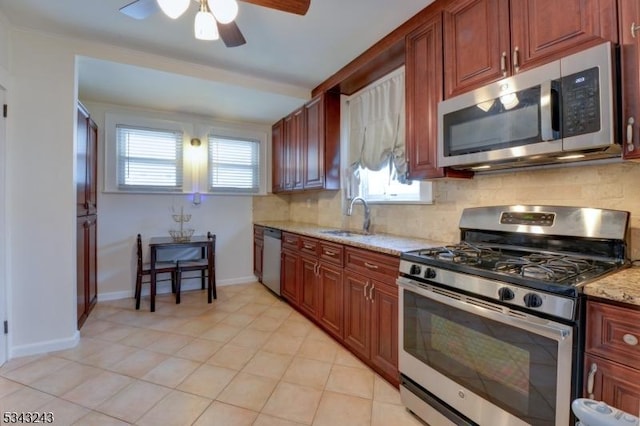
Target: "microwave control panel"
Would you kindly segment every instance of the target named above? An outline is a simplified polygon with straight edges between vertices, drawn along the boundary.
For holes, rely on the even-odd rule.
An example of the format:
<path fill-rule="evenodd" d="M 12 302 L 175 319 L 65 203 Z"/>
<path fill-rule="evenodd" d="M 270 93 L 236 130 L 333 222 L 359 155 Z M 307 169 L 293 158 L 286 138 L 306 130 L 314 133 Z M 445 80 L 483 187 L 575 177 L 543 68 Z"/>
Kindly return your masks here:
<path fill-rule="evenodd" d="M 597 132 L 600 130 L 600 103 L 599 80 L 599 69 L 595 67 L 562 78 L 562 96 L 563 114 L 562 121 L 563 125 L 562 132 L 563 137 L 568 137 Z"/>

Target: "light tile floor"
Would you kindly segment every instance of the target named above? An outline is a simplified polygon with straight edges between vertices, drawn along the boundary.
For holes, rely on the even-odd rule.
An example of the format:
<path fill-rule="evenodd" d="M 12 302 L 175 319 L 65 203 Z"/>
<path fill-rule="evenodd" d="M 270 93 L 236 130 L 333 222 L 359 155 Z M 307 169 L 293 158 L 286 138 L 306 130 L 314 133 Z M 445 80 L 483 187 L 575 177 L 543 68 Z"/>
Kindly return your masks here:
<path fill-rule="evenodd" d="M 155 314 L 149 312 L 148 299 L 144 300 L 140 311 L 135 311 L 133 299 L 99 303 L 82 329 L 80 344 L 72 349 L 43 355 L 13 359 L 0 368 L 0 412 L 53 412 L 56 425 L 153 425 L 292 426 L 296 425 L 333 426 L 367 425 L 378 426 L 417 426 L 422 424 L 401 406 L 398 391 L 308 320 L 271 294 L 259 283 L 218 287 L 218 299 L 207 305 L 205 292 L 184 292 L 181 305 L 175 305 L 173 295 L 159 295 Z"/>

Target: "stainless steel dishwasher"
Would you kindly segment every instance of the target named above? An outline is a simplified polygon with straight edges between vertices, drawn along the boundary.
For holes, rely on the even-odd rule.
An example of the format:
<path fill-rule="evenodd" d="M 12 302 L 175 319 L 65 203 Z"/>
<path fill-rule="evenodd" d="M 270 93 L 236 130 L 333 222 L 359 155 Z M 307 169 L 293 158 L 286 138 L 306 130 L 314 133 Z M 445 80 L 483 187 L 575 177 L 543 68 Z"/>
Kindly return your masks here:
<path fill-rule="evenodd" d="M 264 228 L 263 269 L 262 283 L 280 297 L 280 274 L 281 252 L 281 231 L 276 229 L 268 228 Z"/>

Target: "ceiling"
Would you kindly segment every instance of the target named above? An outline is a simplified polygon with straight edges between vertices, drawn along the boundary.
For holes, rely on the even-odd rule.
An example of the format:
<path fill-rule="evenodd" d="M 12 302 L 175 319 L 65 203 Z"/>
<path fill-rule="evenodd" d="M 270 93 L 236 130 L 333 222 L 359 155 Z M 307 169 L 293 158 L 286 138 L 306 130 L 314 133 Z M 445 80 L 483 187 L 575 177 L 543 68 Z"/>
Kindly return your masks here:
<path fill-rule="evenodd" d="M 312 0 L 308 13 L 302 16 L 280 12 L 240 1 L 237 22 L 247 41 L 246 45 L 227 49 L 221 41 L 205 42 L 193 38 L 193 20 L 198 7 L 195 1 L 184 15 L 174 21 L 159 13 L 139 22 L 120 13 L 117 9 L 133 0 L 0 0 L 0 9 L 15 27 L 62 35 L 157 55 L 190 64 L 201 71 L 197 77 L 85 57 L 79 59 L 79 91 L 80 99 L 203 115 L 219 119 L 271 123 L 300 106 L 313 88 L 336 72 L 380 39 L 428 5 L 431 0 Z"/>

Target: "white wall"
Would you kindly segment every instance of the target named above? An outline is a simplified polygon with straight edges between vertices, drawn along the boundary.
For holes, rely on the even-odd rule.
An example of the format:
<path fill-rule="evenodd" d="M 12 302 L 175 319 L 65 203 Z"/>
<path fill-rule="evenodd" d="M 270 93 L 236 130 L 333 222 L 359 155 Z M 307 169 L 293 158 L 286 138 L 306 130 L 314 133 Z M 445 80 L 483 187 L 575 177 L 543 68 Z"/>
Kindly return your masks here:
<path fill-rule="evenodd" d="M 11 89 L 7 163 L 8 237 L 10 243 L 9 266 L 10 308 L 9 357 L 67 347 L 77 342 L 75 286 L 75 189 L 74 185 L 75 69 L 73 52 L 59 45 L 56 40 L 25 32 L 12 35 L 10 62 L 14 78 Z"/>
<path fill-rule="evenodd" d="M 252 228 L 252 198 L 243 196 L 202 195 L 202 203 L 197 206 L 193 204 L 191 195 L 145 194 L 123 194 L 103 192 L 105 127 L 105 113 L 111 113 L 135 115 L 194 124 L 194 127 L 213 125 L 238 128 L 238 124 L 216 122 L 202 117 L 179 114 L 171 114 L 121 106 L 87 102 L 83 102 L 99 128 L 98 219 L 98 283 L 99 301 L 133 296 L 135 272 L 134 246 L 136 233 L 142 233 L 144 244 L 150 236 L 168 236 L 168 230 L 176 227 L 171 217 L 172 209 L 183 207 L 185 212 L 193 215 L 187 227 L 195 229 L 195 233 L 203 235 L 208 231 L 216 234 L 216 279 L 218 286 L 246 282 L 253 279 L 252 250 L 253 233 Z M 268 135 L 271 127 L 245 124 L 241 129 L 262 132 Z M 186 282 L 184 288 L 199 287 L 200 281 Z M 158 290 L 169 291 L 167 287 Z"/>

